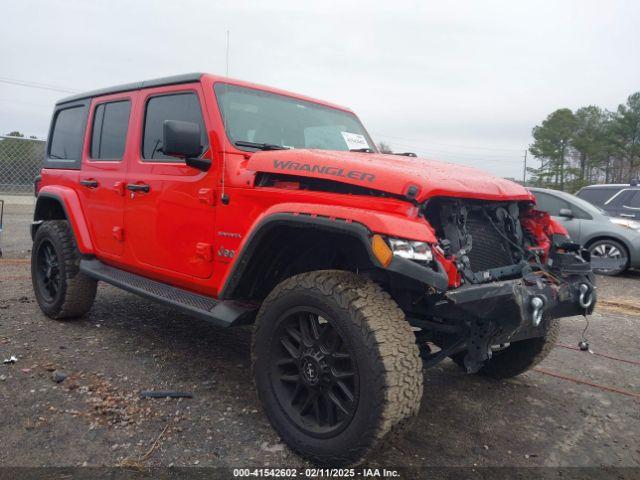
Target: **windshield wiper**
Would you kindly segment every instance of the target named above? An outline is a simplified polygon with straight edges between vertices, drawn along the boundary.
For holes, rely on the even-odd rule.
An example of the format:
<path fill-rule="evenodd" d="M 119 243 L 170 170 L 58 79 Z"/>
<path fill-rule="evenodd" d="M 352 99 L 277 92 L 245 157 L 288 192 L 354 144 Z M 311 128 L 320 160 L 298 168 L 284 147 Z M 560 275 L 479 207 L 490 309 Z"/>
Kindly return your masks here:
<path fill-rule="evenodd" d="M 376 152 L 372 149 L 370 148 L 359 148 L 357 149 L 351 149 L 348 151 L 353 152 L 370 153 L 374 153 Z"/>
<path fill-rule="evenodd" d="M 260 150 L 284 150 L 290 148 L 279 145 L 267 143 L 261 143 L 246 141 L 237 141 L 233 143 L 237 146 L 256 148 Z"/>

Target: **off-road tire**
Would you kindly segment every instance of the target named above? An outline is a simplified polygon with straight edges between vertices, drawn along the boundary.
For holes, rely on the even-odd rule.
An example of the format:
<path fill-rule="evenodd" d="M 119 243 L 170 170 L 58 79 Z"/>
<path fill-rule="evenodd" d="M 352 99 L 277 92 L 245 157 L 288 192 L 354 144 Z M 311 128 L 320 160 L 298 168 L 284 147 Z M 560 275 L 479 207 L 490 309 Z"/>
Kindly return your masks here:
<path fill-rule="evenodd" d="M 422 365 L 414 334 L 401 310 L 387 292 L 378 285 L 350 272 L 326 270 L 300 274 L 283 281 L 268 295 L 258 314 L 252 342 L 252 365 L 257 392 L 267 416 L 278 433 L 291 449 L 319 464 L 338 466 L 357 464 L 373 449 L 379 448 L 385 439 L 396 438 L 397 434 L 408 426 L 419 410 L 423 389 Z M 270 377 L 270 345 L 274 337 L 279 320 L 286 310 L 297 305 L 313 306 L 329 314 L 353 348 L 357 362 L 360 393 L 357 407 L 349 424 L 332 438 L 319 439 L 305 433 L 295 425 L 281 406 L 275 394 Z"/>
<path fill-rule="evenodd" d="M 32 252 L 31 265 L 32 282 L 36 299 L 41 309 L 45 315 L 53 319 L 69 319 L 81 317 L 89 311 L 95 299 L 97 288 L 97 282 L 79 271 L 80 257 L 73 234 L 68 222 L 64 220 L 44 221 L 38 229 L 35 236 Z M 59 273 L 61 280 L 60 289 L 54 297 L 49 299 L 38 283 L 37 276 L 37 258 L 40 247 L 44 242 L 48 242 L 53 248 L 58 260 Z"/>
<path fill-rule="evenodd" d="M 545 359 L 557 343 L 560 325 L 558 319 L 551 319 L 545 336 L 518 341 L 513 343 L 508 347 L 504 349 L 493 353 L 492 357 L 485 364 L 477 373 L 495 379 L 506 379 L 514 377 L 521 374 L 534 367 Z M 451 356 L 451 359 L 459 366 L 464 369 L 464 361 L 466 351 Z"/>

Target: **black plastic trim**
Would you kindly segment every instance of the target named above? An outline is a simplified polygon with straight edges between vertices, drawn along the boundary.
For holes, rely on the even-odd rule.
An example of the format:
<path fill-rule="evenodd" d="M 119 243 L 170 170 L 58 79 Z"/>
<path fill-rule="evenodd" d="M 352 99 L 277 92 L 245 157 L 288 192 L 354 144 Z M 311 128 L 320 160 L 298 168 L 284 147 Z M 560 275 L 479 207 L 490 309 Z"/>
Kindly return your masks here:
<path fill-rule="evenodd" d="M 106 95 L 155 87 L 164 86 L 175 85 L 200 81 L 203 73 L 198 72 L 165 77 L 119 85 L 89 91 L 64 98 L 58 101 L 56 105 L 60 105 L 85 99 Z"/>
<path fill-rule="evenodd" d="M 60 205 L 65 215 L 66 219 L 70 218 L 65 204 L 59 196 L 54 194 L 44 192 L 37 195 L 36 200 L 36 204 L 34 210 L 34 220 L 32 223 L 30 228 L 32 241 L 35 240 L 35 235 L 38 227 L 43 223 L 43 219 L 37 219 L 36 216 L 38 212 L 38 205 L 41 198 L 48 198 L 56 200 Z"/>
<path fill-rule="evenodd" d="M 348 222 L 343 219 L 331 219 L 327 217 L 319 217 L 306 214 L 280 213 L 272 215 L 261 221 L 251 233 L 244 247 L 236 261 L 220 293 L 220 299 L 231 298 L 240 283 L 245 270 L 251 261 L 254 253 L 260 244 L 263 237 L 274 228 L 283 225 L 301 228 L 314 228 L 337 231 L 356 237 L 361 241 L 374 267 L 408 277 L 419 282 L 430 285 L 439 290 L 446 291 L 448 284 L 448 277 L 442 266 L 436 261 L 438 272 L 429 267 L 421 265 L 411 260 L 395 257 L 386 269 L 381 265 L 373 253 L 371 247 L 371 240 L 372 233 L 365 225 L 355 222 Z"/>
<path fill-rule="evenodd" d="M 250 234 L 245 246 L 234 264 L 230 273 L 220 293 L 220 299 L 230 298 L 242 279 L 244 272 L 265 235 L 277 226 L 292 226 L 302 228 L 315 228 L 338 231 L 348 234 L 360 239 L 365 247 L 373 264 L 377 266 L 381 266 L 371 251 L 369 239 L 371 234 L 368 228 L 359 223 L 352 222 L 348 223 L 343 220 L 333 220 L 326 217 L 317 217 L 305 214 L 279 213 L 270 216 L 261 221 Z"/>
<path fill-rule="evenodd" d="M 411 260 L 394 256 L 387 270 L 391 271 L 403 276 L 411 278 L 420 282 L 431 286 L 440 291 L 447 291 L 449 281 L 448 276 L 442 265 L 438 262 L 434 261 L 437 271 L 428 266 L 421 265 Z"/>
<path fill-rule="evenodd" d="M 251 322 L 257 310 L 257 305 L 232 301 L 220 302 L 214 298 L 198 294 L 153 280 L 139 275 L 109 266 L 96 259 L 83 259 L 80 263 L 80 271 L 94 279 L 104 281 L 122 289 L 165 305 L 175 308 L 200 319 L 210 322 L 219 327 L 227 327 Z"/>

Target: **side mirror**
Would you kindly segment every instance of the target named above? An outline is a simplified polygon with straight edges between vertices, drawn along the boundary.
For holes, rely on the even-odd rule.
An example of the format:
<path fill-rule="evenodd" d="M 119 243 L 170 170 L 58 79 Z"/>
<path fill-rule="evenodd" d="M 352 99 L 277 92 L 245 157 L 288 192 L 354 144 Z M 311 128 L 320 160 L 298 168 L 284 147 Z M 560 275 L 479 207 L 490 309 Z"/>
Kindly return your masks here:
<path fill-rule="evenodd" d="M 162 149 L 164 154 L 167 155 L 185 159 L 187 165 L 202 171 L 207 171 L 211 165 L 211 160 L 207 159 L 197 158 L 202 154 L 201 135 L 200 126 L 196 123 L 173 120 L 165 120 L 163 123 L 163 145 Z"/>
<path fill-rule="evenodd" d="M 570 209 L 566 208 L 563 208 L 559 210 L 559 216 L 562 217 L 568 218 L 570 219 L 574 217 L 574 215 L 572 211 Z"/>

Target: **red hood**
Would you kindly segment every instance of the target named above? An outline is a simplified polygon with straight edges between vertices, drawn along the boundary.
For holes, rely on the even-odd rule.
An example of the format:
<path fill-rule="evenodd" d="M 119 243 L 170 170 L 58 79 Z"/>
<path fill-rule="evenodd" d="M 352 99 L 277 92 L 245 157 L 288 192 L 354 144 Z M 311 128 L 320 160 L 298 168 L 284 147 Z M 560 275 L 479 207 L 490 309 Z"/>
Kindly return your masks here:
<path fill-rule="evenodd" d="M 534 200 L 533 195 L 521 185 L 489 174 L 478 169 L 461 165 L 425 159 L 390 155 L 336 151 L 294 149 L 259 152 L 253 154 L 248 163 L 248 169 L 258 172 L 268 172 L 322 178 L 356 185 L 400 195 L 405 195 L 411 185 L 419 187 L 417 200 L 421 202 L 431 197 L 443 196 L 492 200 Z"/>

